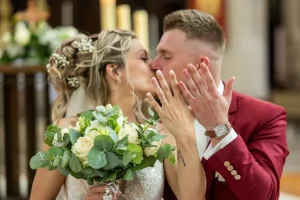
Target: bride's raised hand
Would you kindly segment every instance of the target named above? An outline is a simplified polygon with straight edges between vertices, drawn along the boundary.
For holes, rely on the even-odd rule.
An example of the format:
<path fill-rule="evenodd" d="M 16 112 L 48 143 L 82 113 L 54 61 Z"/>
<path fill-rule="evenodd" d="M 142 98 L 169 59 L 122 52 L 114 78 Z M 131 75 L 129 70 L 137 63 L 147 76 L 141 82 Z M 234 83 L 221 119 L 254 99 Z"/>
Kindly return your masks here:
<path fill-rule="evenodd" d="M 161 71 L 158 70 L 156 73 L 157 78 L 153 77 L 152 82 L 156 90 L 157 95 L 161 103 L 161 106 L 150 93 L 147 93 L 147 99 L 156 111 L 165 127 L 172 133 L 175 138 L 185 137 L 189 135 L 194 137 L 194 121 L 195 117 L 191 110 L 186 106 L 181 96 L 181 94 L 175 74 L 172 69 L 169 73 L 173 95 Z"/>

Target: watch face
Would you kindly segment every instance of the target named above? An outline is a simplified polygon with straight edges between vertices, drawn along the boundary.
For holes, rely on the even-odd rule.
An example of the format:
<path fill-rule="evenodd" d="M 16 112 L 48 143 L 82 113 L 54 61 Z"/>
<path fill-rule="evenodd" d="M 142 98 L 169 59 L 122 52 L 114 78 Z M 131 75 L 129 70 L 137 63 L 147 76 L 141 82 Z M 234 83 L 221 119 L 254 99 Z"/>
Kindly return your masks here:
<path fill-rule="evenodd" d="M 218 125 L 218 126 L 214 128 L 214 131 L 217 137 L 221 136 L 227 133 L 228 131 L 228 127 L 224 124 L 220 124 L 222 125 Z"/>

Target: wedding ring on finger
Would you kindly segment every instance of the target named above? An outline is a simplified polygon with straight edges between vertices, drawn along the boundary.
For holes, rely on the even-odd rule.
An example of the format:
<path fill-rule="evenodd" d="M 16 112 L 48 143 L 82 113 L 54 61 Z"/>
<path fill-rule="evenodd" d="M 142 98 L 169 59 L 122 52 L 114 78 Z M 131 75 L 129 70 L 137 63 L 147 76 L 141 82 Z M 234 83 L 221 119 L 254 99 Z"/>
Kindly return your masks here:
<path fill-rule="evenodd" d="M 198 92 L 198 93 L 193 96 L 196 97 L 200 96 L 200 92 Z"/>
<path fill-rule="evenodd" d="M 167 99 L 166 99 L 162 101 L 161 100 L 161 104 L 168 102 L 167 101 Z"/>

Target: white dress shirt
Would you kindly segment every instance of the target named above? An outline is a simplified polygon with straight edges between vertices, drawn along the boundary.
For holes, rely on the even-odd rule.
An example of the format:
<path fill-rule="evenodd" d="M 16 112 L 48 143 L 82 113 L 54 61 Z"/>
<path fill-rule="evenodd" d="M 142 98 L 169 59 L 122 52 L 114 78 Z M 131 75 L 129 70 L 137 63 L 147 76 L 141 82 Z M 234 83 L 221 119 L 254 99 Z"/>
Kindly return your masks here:
<path fill-rule="evenodd" d="M 237 136 L 236 132 L 232 128 L 229 134 L 226 136 L 213 148 L 211 142 L 207 149 L 206 148 L 210 140 L 211 139 L 207 136 L 205 136 L 205 129 L 195 118 L 194 123 L 194 125 L 196 137 L 196 143 L 200 159 L 201 161 L 203 156 L 207 161 L 214 153 L 215 153 L 226 146 L 227 145 L 234 140 Z M 221 82 L 218 88 L 218 92 L 221 94 L 223 94 L 224 90 L 224 84 Z"/>

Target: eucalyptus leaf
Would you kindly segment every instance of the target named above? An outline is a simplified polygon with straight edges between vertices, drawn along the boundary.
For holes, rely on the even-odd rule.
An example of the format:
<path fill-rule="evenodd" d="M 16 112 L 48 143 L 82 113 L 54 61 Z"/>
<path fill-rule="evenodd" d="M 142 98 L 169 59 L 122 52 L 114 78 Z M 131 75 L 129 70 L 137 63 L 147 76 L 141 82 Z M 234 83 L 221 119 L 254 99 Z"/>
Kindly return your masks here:
<path fill-rule="evenodd" d="M 58 155 L 62 156 L 63 155 L 63 151 L 58 147 L 51 147 L 51 149 L 50 147 L 46 153 L 46 155 L 47 159 L 53 161 L 56 157 Z"/>
<path fill-rule="evenodd" d="M 127 147 L 125 146 L 118 146 L 115 151 L 118 155 L 124 155 L 124 154 L 127 150 L 126 151 Z"/>
<path fill-rule="evenodd" d="M 105 167 L 107 163 L 107 159 L 105 154 L 104 152 L 99 150 L 98 148 L 94 146 L 89 152 L 88 155 L 88 161 L 90 166 L 95 169 L 99 169 Z"/>
<path fill-rule="evenodd" d="M 108 171 L 103 170 L 99 169 L 100 170 L 95 170 L 97 175 L 100 177 L 104 177 L 108 175 Z"/>
<path fill-rule="evenodd" d="M 122 180 L 128 180 L 126 181 L 133 180 L 133 173 L 131 169 L 127 169 L 126 172 L 122 178 Z"/>
<path fill-rule="evenodd" d="M 129 162 L 131 161 L 134 154 L 133 152 L 127 151 L 126 151 L 123 156 L 123 163 L 125 166 L 128 165 Z"/>
<path fill-rule="evenodd" d="M 107 111 L 106 113 L 106 117 L 109 118 L 117 114 L 119 110 L 119 106 L 115 105 L 115 107 L 114 105 L 112 109 Z"/>
<path fill-rule="evenodd" d="M 170 144 L 166 144 L 162 146 L 161 146 L 158 151 L 157 154 L 157 158 L 160 162 L 164 161 L 162 160 L 165 159 L 169 157 L 172 152 L 172 149 Z"/>
<path fill-rule="evenodd" d="M 73 129 L 70 129 L 70 132 L 69 132 L 71 143 L 74 144 L 77 142 L 78 138 L 80 138 L 82 136 L 81 133 Z"/>
<path fill-rule="evenodd" d="M 94 116 L 92 111 L 87 110 L 87 111 L 82 112 L 80 115 L 80 117 L 84 117 L 86 120 L 91 121 L 94 119 Z"/>
<path fill-rule="evenodd" d="M 142 160 L 143 159 L 142 154 L 136 153 L 132 160 L 135 164 L 140 164 Z"/>
<path fill-rule="evenodd" d="M 100 113 L 102 112 L 95 111 L 93 112 L 92 112 L 96 120 L 101 123 L 101 124 L 106 122 L 106 118 Z"/>
<path fill-rule="evenodd" d="M 94 147 L 99 149 L 101 151 L 107 151 L 107 152 L 111 150 L 113 147 L 115 143 L 111 138 L 110 136 L 104 135 L 99 135 L 95 138 L 94 143 Z"/>
<path fill-rule="evenodd" d="M 69 160 L 69 166 L 71 170 L 75 173 L 81 172 L 81 163 L 78 159 L 75 154 L 72 153 L 72 154 Z"/>
<path fill-rule="evenodd" d="M 171 154 L 169 159 L 172 164 L 174 164 L 176 162 L 174 154 Z"/>
<path fill-rule="evenodd" d="M 113 169 L 119 165 L 119 159 L 114 153 L 110 152 L 106 152 L 105 154 L 107 159 L 107 163 L 105 167 L 104 166 L 104 170 L 108 170 Z"/>
<path fill-rule="evenodd" d="M 68 134 L 64 134 L 63 139 L 64 142 L 66 146 L 69 144 L 70 140 L 70 135 Z"/>
<path fill-rule="evenodd" d="M 118 147 L 119 147 L 123 146 L 121 147 L 126 146 L 128 145 L 128 136 L 129 138 L 128 134 L 126 135 L 120 140 L 115 143 L 114 148 L 114 149 Z"/>
<path fill-rule="evenodd" d="M 70 157 L 68 151 L 64 151 L 63 158 L 62 156 L 61 166 L 62 168 L 66 167 L 66 166 L 68 162 Z"/>
<path fill-rule="evenodd" d="M 44 163 L 45 161 L 46 163 L 46 157 L 44 152 L 39 152 L 35 154 L 30 160 L 30 168 L 34 170 L 35 170 L 42 167 Z"/>
<path fill-rule="evenodd" d="M 109 173 L 105 180 L 106 181 L 115 181 L 117 176 L 117 172 L 111 172 L 113 173 Z"/>
<path fill-rule="evenodd" d="M 109 127 L 106 128 L 110 131 L 109 132 L 110 136 L 113 140 L 115 143 L 119 140 L 117 135 L 116 131 L 115 131 Z"/>
<path fill-rule="evenodd" d="M 152 157 L 154 156 L 150 156 L 148 157 L 144 157 L 144 158 L 140 164 L 133 166 L 130 168 L 133 172 L 139 171 L 145 168 L 149 167 L 153 167 L 156 161 L 156 158 Z"/>
<path fill-rule="evenodd" d="M 59 163 L 61 156 L 60 155 L 56 155 L 55 160 L 53 162 L 53 166 L 57 167 Z"/>
<path fill-rule="evenodd" d="M 88 175 L 93 174 L 94 170 L 93 168 L 89 167 L 84 167 L 82 170 L 83 173 Z"/>
<path fill-rule="evenodd" d="M 127 151 L 130 151 L 136 153 L 142 153 L 143 151 L 141 147 L 141 146 L 134 144 L 129 144 L 127 147 Z"/>
<path fill-rule="evenodd" d="M 88 178 L 87 181 L 89 185 L 93 185 L 94 184 L 94 180 L 92 178 Z"/>
<path fill-rule="evenodd" d="M 46 131 L 45 134 L 45 136 L 44 143 L 48 145 L 49 146 L 53 146 L 53 144 L 52 143 L 54 138 L 55 132 L 50 131 Z"/>

